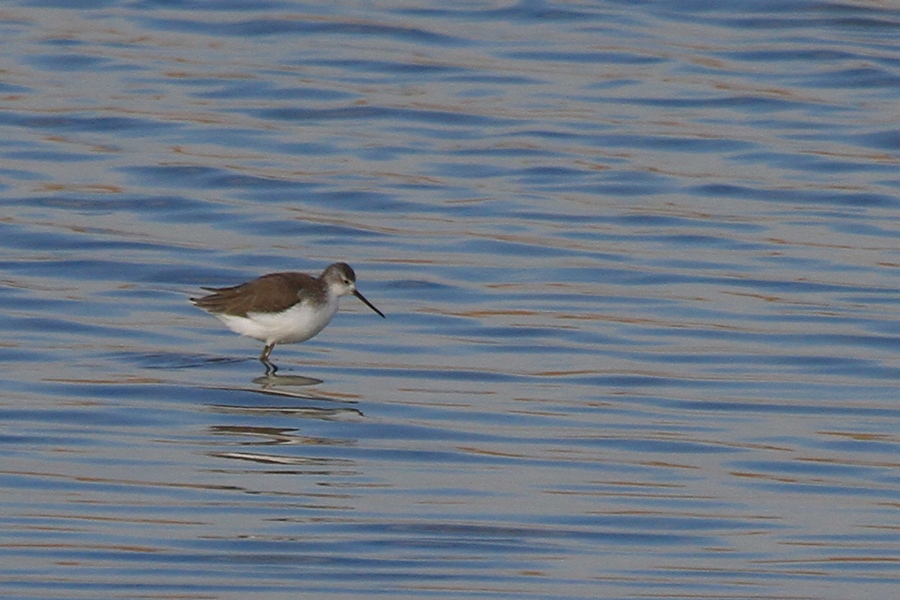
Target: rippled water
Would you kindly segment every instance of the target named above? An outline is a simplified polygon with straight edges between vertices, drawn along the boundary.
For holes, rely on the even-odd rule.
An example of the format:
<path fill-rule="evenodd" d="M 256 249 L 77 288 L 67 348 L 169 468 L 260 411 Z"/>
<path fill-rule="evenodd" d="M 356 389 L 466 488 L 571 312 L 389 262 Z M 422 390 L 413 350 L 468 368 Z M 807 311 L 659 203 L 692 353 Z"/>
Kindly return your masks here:
<path fill-rule="evenodd" d="M 888 598 L 900 584 L 900 317 L 897 310 L 900 287 L 900 7 L 885 2 L 602 2 L 372 3 L 91 1 L 77 3 L 27 0 L 0 7 L 0 369 L 0 592 L 6 598 L 637 598 Z M 280 378 L 262 379 L 258 342 L 238 337 L 186 301 L 203 286 L 231 285 L 273 270 L 317 271 L 337 259 L 354 265 L 364 294 L 389 317 L 383 321 L 352 297 L 322 335 L 302 345 L 276 347 Z"/>

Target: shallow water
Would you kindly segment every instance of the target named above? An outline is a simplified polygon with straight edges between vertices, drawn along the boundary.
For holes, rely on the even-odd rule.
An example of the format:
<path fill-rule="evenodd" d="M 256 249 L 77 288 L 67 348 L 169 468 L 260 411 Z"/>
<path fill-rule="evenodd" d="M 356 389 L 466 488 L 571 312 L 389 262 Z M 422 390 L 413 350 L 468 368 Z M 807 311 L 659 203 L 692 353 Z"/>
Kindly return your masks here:
<path fill-rule="evenodd" d="M 900 8 L 873 2 L 569 2 L 376 4 L 97 2 L 21 2 L 0 8 L 0 156 L 0 520 L 0 593 L 7 598 L 636 598 L 887 598 L 900 585 L 900 365 L 900 191 Z M 237 337 L 186 300 L 202 286 L 230 285 L 277 269 L 317 272 L 337 259 L 354 265 L 362 292 L 389 317 L 383 321 L 352 297 L 324 333 L 302 345 L 275 347 L 279 378 L 262 378 L 258 342 Z"/>

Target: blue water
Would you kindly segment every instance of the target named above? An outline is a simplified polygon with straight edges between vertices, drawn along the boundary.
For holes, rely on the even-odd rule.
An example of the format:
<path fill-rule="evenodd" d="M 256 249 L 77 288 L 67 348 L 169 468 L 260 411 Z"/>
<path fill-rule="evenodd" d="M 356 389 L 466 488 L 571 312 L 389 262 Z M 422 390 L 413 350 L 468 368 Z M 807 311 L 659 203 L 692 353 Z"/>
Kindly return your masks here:
<path fill-rule="evenodd" d="M 95 1 L 74 3 L 23 0 L 0 7 L 0 593 L 5 598 L 768 598 L 888 599 L 900 586 L 900 312 L 900 6 L 869 2 L 675 2 L 372 3 Z M 326 331 L 303 345 L 275 347 L 279 378 L 263 378 L 259 343 L 234 335 L 186 300 L 203 286 L 229 286 L 273 270 L 319 271 L 338 259 L 354 265 L 362 292 L 388 316 L 383 321 L 351 296 Z"/>

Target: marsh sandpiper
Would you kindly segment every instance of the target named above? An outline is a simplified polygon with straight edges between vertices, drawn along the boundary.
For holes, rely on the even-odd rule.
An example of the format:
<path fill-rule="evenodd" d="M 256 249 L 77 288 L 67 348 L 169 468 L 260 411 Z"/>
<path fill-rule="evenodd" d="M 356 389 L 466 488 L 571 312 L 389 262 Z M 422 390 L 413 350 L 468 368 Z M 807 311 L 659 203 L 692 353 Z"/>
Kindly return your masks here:
<path fill-rule="evenodd" d="M 266 344 L 259 360 L 265 365 L 267 374 L 272 374 L 278 369 L 268 360 L 275 344 L 296 343 L 308 340 L 323 330 L 338 311 L 340 297 L 353 294 L 384 319 L 384 314 L 365 298 L 356 288 L 356 277 L 352 268 L 345 263 L 333 263 L 317 277 L 297 272 L 272 273 L 233 287 L 215 288 L 201 287 L 212 294 L 190 299 L 193 304 L 217 317 L 231 330 L 241 335 L 262 341 Z"/>

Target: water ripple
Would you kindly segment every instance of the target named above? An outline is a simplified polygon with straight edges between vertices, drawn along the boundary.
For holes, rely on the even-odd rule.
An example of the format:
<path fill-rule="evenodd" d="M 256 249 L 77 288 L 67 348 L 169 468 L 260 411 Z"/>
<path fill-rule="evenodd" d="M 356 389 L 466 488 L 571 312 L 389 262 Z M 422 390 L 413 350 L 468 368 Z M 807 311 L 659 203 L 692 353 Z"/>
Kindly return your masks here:
<path fill-rule="evenodd" d="M 897 590 L 898 351 L 898 90 L 897 9 L 884 3 L 685 1 L 374 6 L 370 3 L 224 2 L 26 2 L 3 8 L 0 206 L 0 432 L 3 551 L 0 585 L 4 597 L 427 597 L 592 598 L 654 597 L 883 598 Z M 257 359 L 262 344 L 234 335 L 187 300 L 204 286 L 233 285 L 272 270 L 319 270 L 339 259 L 354 264 L 361 289 L 388 317 L 380 320 L 351 297 L 324 333 L 300 346 L 277 346 L 278 375 L 266 377 Z"/>

